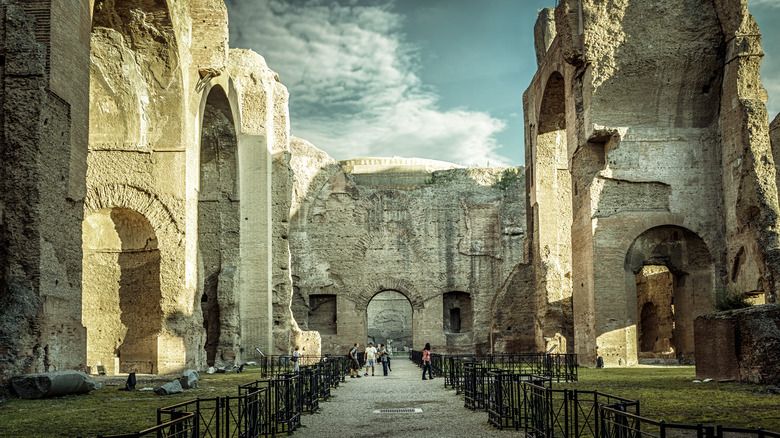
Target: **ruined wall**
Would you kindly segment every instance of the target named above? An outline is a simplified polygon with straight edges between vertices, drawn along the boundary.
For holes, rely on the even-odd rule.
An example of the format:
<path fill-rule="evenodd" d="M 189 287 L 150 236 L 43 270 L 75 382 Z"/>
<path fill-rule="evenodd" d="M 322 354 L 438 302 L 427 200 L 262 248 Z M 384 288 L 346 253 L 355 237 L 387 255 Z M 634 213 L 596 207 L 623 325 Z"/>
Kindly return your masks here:
<path fill-rule="evenodd" d="M 696 319 L 696 378 L 732 379 L 759 384 L 774 385 L 780 383 L 780 307 L 773 304 L 752 306 L 748 308 L 705 315 Z"/>
<path fill-rule="evenodd" d="M 561 2 L 555 11 L 556 35 L 542 54 L 539 70 L 524 97 L 530 206 L 542 210 L 556 203 L 554 196 L 566 193 L 553 183 L 557 171 L 567 166 L 571 179 L 571 237 L 552 238 L 545 230 L 545 214 L 529 214 L 529 229 L 534 239 L 529 252 L 533 265 L 550 262 L 545 246 L 570 244 L 575 257 L 571 266 L 576 351 L 584 364 L 592 364 L 599 355 L 609 364 L 631 364 L 636 362 L 637 293 L 635 276 L 643 264 L 666 264 L 683 286 L 686 277 L 698 278 L 687 306 L 686 322 L 712 307 L 701 303 L 714 302 L 715 292 L 728 286 L 751 292 L 757 288 L 772 296 L 774 213 L 777 209 L 776 190 L 764 177 L 775 170 L 767 168 L 767 128 L 760 123 L 765 96 L 758 77 L 760 39 L 744 3 L 704 2 L 694 0 L 661 4 L 649 1 L 607 3 L 586 0 Z M 673 262 L 660 260 L 673 246 L 700 248 Z M 563 142 L 568 163 L 551 166 L 549 157 L 555 155 Z M 695 275 L 680 269 L 680 265 L 697 266 Z M 552 280 L 537 269 L 537 282 Z M 692 348 L 692 328 L 684 341 Z M 552 288 L 567 293 L 564 285 Z"/>
<path fill-rule="evenodd" d="M 439 351 L 472 351 L 474 342 L 487 343 L 494 295 L 515 266 L 523 262 L 524 218 L 523 172 L 515 169 L 458 169 L 429 172 L 428 182 L 416 187 L 381 186 L 387 174 L 382 173 L 382 182 L 366 172 L 360 178 L 364 185 L 356 183 L 355 175 L 345 173 L 337 163 L 306 142 L 292 141 L 291 146 L 291 164 L 295 177 L 290 241 L 295 295 L 293 299 L 296 320 L 303 325 L 308 319 L 310 295 L 332 295 L 336 296 L 337 334 L 322 333 L 323 352 L 341 352 L 355 342 L 365 343 L 367 335 L 366 309 L 374 295 L 384 291 L 395 291 L 404 295 L 413 309 L 413 347 L 420 348 L 428 341 Z M 444 332 L 444 293 L 463 292 L 469 295 L 472 308 L 471 333 L 460 333 L 451 339 Z M 509 301 L 504 306 L 519 308 L 529 303 Z"/>
<path fill-rule="evenodd" d="M 2 274 L 0 285 L 0 305 L 3 309 L 0 319 L 0 396 L 6 393 L 8 377 L 21 373 L 69 369 L 85 369 L 86 334 L 81 322 L 80 274 L 81 270 L 80 227 L 82 215 L 81 202 L 84 193 L 83 164 L 76 163 L 85 151 L 87 93 L 86 82 L 72 83 L 66 80 L 71 71 L 86 77 L 88 70 L 88 60 L 76 60 L 65 66 L 56 60 L 88 53 L 88 2 L 14 1 L 0 1 L 0 52 L 4 61 L 0 69 L 0 103 L 2 110 L 0 133 L 2 140 L 2 194 L 0 198 L 0 248 L 0 267 Z"/>
<path fill-rule="evenodd" d="M 772 154 L 774 159 L 776 175 L 780 175 L 777 168 L 778 163 L 780 163 L 780 114 L 778 114 L 770 124 L 770 141 L 772 149 Z"/>

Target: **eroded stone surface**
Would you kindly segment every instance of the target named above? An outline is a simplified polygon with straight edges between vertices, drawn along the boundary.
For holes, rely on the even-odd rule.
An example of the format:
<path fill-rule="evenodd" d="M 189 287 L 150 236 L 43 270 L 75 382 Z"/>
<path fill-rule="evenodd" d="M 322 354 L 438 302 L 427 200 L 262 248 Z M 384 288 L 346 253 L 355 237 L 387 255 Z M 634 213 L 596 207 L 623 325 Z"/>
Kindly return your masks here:
<path fill-rule="evenodd" d="M 336 321 L 336 331 L 330 325 L 322 335 L 323 351 L 344 351 L 355 342 L 365 345 L 367 337 L 366 312 L 373 295 L 386 291 L 395 291 L 405 297 L 401 304 L 414 310 L 412 345 L 417 348 L 429 341 L 441 351 L 472 351 L 475 341 L 487 346 L 493 297 L 515 265 L 523 262 L 524 214 L 522 169 L 460 169 L 427 171 L 427 181 L 414 176 L 423 166 L 412 160 L 389 171 L 383 158 L 374 160 L 385 170 L 375 176 L 355 168 L 353 159 L 348 164 L 355 174 L 346 173 L 338 164 L 308 143 L 294 140 L 291 144 L 291 164 L 295 177 L 290 243 L 295 291 L 293 307 L 298 324 Z M 460 291 L 464 297 L 457 306 L 461 321 L 461 333 L 444 332 L 445 294 Z M 335 306 L 328 307 L 333 314 L 323 315 L 323 307 L 311 308 L 312 303 L 322 303 L 335 298 Z M 406 182 L 401 184 L 389 177 L 394 172 L 400 172 Z M 447 320 L 455 315 L 452 305 L 446 308 Z M 384 306 L 384 313 L 402 311 Z"/>
<path fill-rule="evenodd" d="M 711 310 L 718 291 L 730 289 L 764 294 L 769 302 L 776 299 L 778 206 L 774 164 L 770 150 L 764 91 L 758 74 L 761 54 L 759 32 L 743 1 L 703 3 L 692 0 L 660 4 L 648 1 L 567 1 L 560 2 L 555 11 L 556 34 L 524 98 L 529 194 L 530 263 L 534 266 L 537 298 L 547 307 L 542 325 L 545 339 L 555 337 L 556 330 L 573 342 L 582 364 L 594 364 L 600 355 L 608 366 L 636 364 L 639 350 L 637 327 L 643 306 L 635 277 L 645 265 L 665 265 L 673 276 L 676 330 L 670 339 L 665 334 L 645 344 L 660 353 L 667 338 L 677 360 L 690 360 L 693 352 L 692 319 Z"/>
<path fill-rule="evenodd" d="M 696 370 L 698 378 L 733 379 L 763 384 L 780 384 L 780 307 L 774 304 L 768 304 L 739 310 L 717 313 L 696 318 Z"/>

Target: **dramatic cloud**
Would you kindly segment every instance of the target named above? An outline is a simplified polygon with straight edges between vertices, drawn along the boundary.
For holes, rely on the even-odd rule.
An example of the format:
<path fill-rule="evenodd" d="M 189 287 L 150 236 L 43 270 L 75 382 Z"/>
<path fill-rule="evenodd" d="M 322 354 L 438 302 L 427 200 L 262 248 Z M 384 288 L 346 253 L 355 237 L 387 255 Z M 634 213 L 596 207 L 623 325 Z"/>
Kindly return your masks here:
<path fill-rule="evenodd" d="M 416 72 L 419 67 L 415 47 L 406 41 L 401 31 L 404 17 L 392 12 L 385 2 L 345 0 L 337 1 L 228 0 L 232 46 L 253 49 L 265 57 L 269 65 L 289 89 L 292 133 L 313 143 L 337 159 L 371 156 L 412 156 L 437 159 L 465 164 L 506 164 L 509 160 L 498 154 L 495 134 L 504 129 L 504 122 L 484 113 L 467 110 L 440 110 L 436 92 L 422 84 Z"/>

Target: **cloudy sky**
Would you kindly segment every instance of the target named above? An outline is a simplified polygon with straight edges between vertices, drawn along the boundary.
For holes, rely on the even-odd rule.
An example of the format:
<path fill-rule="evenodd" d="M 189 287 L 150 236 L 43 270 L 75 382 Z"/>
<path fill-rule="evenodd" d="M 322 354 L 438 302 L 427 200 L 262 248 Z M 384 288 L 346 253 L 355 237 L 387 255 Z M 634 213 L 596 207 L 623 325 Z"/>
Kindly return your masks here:
<path fill-rule="evenodd" d="M 422 157 L 464 164 L 522 165 L 524 161 L 522 95 L 536 70 L 532 30 L 538 9 L 556 5 L 554 0 L 285 0 L 226 0 L 229 12 L 231 47 L 248 48 L 262 54 L 290 92 L 291 134 L 311 142 L 337 159 L 374 156 Z M 770 96 L 768 106 L 771 119 L 780 109 L 780 0 L 749 0 L 750 9 L 762 29 L 764 52 L 762 78 Z"/>

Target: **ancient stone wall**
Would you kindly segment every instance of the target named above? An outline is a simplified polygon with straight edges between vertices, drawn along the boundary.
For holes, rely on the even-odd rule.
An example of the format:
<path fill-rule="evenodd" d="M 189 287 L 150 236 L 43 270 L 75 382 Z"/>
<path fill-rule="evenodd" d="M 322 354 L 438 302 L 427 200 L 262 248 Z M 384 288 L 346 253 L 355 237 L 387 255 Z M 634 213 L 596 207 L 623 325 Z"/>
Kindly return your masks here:
<path fill-rule="evenodd" d="M 778 171 L 777 167 L 780 162 L 780 114 L 778 114 L 770 124 L 770 139 L 775 166 L 776 176 L 780 174 Z"/>
<path fill-rule="evenodd" d="M 761 384 L 780 384 L 780 306 L 769 304 L 732 311 L 720 312 L 699 317 L 695 320 L 696 332 L 696 373 L 698 378 L 731 379 Z"/>
<path fill-rule="evenodd" d="M 365 345 L 368 334 L 367 310 L 375 295 L 387 291 L 400 292 L 412 312 L 412 345 L 419 349 L 428 341 L 439 351 L 473 351 L 475 342 L 487 349 L 494 296 L 516 265 L 524 262 L 523 251 L 525 233 L 523 169 L 457 169 L 428 172 L 428 181 L 413 187 L 388 178 L 391 186 L 382 186 L 384 180 L 373 178 L 370 169 L 364 174 L 352 168 L 357 175 L 347 173 L 334 161 L 308 143 L 294 140 L 291 144 L 291 166 L 295 175 L 290 242 L 294 284 L 293 311 L 299 324 L 309 328 L 310 315 L 314 316 L 315 324 L 321 324 L 319 309 L 310 307 L 324 296 L 336 297 L 336 329 L 321 332 L 324 352 L 341 352 L 356 342 Z M 445 332 L 445 306 L 449 317 L 451 309 L 459 308 L 461 329 L 472 327 L 470 332 Z M 522 308 L 530 303 L 512 301 L 512 297 L 499 305 L 509 309 Z M 412 181 L 413 169 L 396 169 L 407 177 L 402 181 Z M 445 295 L 460 292 L 454 300 L 446 301 Z M 386 179 L 389 171 L 385 170 L 381 176 Z"/>
<path fill-rule="evenodd" d="M 758 77 L 760 38 L 745 3 L 684 1 L 660 4 L 649 1 L 607 3 L 586 0 L 561 2 L 555 11 L 555 40 L 536 43 L 542 62 L 524 98 L 529 194 L 530 261 L 536 268 L 537 296 L 546 296 L 549 315 L 557 298 L 572 297 L 574 339 L 581 363 L 592 364 L 601 355 L 608 364 L 636 364 L 638 307 L 635 275 L 647 264 L 665 265 L 673 273 L 675 289 L 688 289 L 686 303 L 674 301 L 686 328 L 678 337 L 678 359 L 692 356 L 692 319 L 711 310 L 717 292 L 732 287 L 746 292 L 761 290 L 772 300 L 775 263 L 773 256 L 777 199 L 773 168 L 768 168 L 768 142 L 764 93 Z M 550 213 L 562 210 L 556 207 L 570 192 L 572 211 L 563 213 L 558 223 L 571 226 L 570 235 L 551 235 Z M 571 271 L 572 288 L 557 279 Z M 577 257 L 570 261 L 566 256 L 567 244 Z M 680 258 L 675 248 L 689 248 Z M 571 187 L 566 187 L 566 174 L 570 175 Z M 540 39 L 551 33 L 539 32 Z"/>
<path fill-rule="evenodd" d="M 40 0 L 19 2 L 4 0 L 0 6 L 2 13 L 2 124 L 5 157 L 3 202 L 4 276 L 0 299 L 7 310 L 0 321 L 0 387 L 13 374 L 102 365 L 109 371 L 169 372 L 211 364 L 230 364 L 248 359 L 255 347 L 273 352 L 272 258 L 271 154 L 288 149 L 287 91 L 259 55 L 246 51 L 228 52 L 226 8 L 222 0 L 123 2 Z M 291 332 L 294 326 L 287 303 L 287 319 L 276 330 Z M 304 338 L 308 351 L 319 349 L 316 333 Z M 278 351 L 288 350 L 288 334 Z"/>
<path fill-rule="evenodd" d="M 72 163 L 87 149 L 84 140 L 86 116 L 85 108 L 88 97 L 84 83 L 69 84 L 62 81 L 68 67 L 86 78 L 88 60 L 75 61 L 65 68 L 54 61 L 72 54 L 88 54 L 88 42 L 83 38 L 88 27 L 84 14 L 85 2 L 70 2 L 75 14 L 67 10 L 68 21 L 52 22 L 49 18 L 63 17 L 63 8 L 46 1 L 6 1 L 0 2 L 0 50 L 4 61 L 0 70 L 0 89 L 2 153 L 0 212 L 3 219 L 0 225 L 2 281 L 0 285 L 0 305 L 3 309 L 0 319 L 0 395 L 5 393 L 9 376 L 21 373 L 68 369 L 85 369 L 86 336 L 81 321 L 81 255 L 80 228 L 84 188 L 83 165 Z M 68 32 L 73 33 L 51 44 L 53 37 Z"/>

